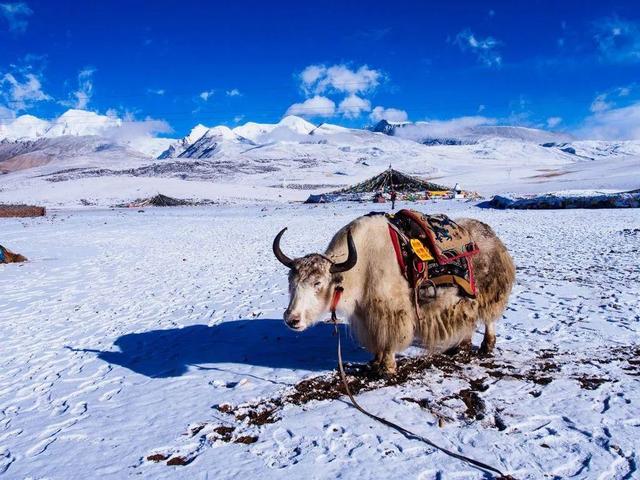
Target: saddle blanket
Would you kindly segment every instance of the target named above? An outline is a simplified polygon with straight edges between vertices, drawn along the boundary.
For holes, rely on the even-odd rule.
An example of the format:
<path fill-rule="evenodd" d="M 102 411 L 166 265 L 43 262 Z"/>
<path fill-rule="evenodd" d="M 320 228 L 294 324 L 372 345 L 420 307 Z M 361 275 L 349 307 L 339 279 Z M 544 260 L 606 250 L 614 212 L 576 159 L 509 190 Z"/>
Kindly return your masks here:
<path fill-rule="evenodd" d="M 427 215 L 414 210 L 404 209 L 395 214 L 387 214 L 390 234 L 400 268 L 403 274 L 413 288 L 419 290 L 424 286 L 432 284 L 434 288 L 441 285 L 457 285 L 470 297 L 475 297 L 477 292 L 473 272 L 471 257 L 480 251 L 468 232 L 462 227 L 445 215 L 441 214 Z"/>

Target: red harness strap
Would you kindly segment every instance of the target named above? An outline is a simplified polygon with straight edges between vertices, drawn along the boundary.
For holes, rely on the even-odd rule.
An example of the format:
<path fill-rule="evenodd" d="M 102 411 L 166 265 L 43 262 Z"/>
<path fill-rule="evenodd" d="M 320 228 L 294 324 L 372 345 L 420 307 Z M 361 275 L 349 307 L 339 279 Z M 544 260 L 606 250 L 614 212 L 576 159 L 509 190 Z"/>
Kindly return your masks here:
<path fill-rule="evenodd" d="M 402 253 L 399 239 L 398 234 L 390 224 L 388 226 L 390 235 L 396 256 L 399 265 L 403 275 L 406 275 L 406 268 Z"/>
<path fill-rule="evenodd" d="M 330 304 L 331 319 L 333 323 L 337 323 L 337 319 L 336 310 L 342 294 L 345 289 L 341 286 L 336 286 L 332 297 L 331 306 Z"/>

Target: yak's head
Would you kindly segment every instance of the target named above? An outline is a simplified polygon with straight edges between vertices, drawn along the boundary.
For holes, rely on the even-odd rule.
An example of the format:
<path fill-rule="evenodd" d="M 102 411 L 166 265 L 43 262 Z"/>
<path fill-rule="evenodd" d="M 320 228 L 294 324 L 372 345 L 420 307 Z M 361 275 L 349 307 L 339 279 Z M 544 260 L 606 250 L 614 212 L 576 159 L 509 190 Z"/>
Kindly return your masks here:
<path fill-rule="evenodd" d="M 318 322 L 324 314 L 330 310 L 331 300 L 336 287 L 342 282 L 342 273 L 354 267 L 357 261 L 357 253 L 350 229 L 347 233 L 348 257 L 343 263 L 335 263 L 322 254 L 310 254 L 300 258 L 292 259 L 285 255 L 280 248 L 280 240 L 286 229 L 285 227 L 275 238 L 273 244 L 273 251 L 277 259 L 290 269 L 289 276 L 290 303 L 284 314 L 285 323 L 292 329 L 296 331 L 301 331 Z"/>

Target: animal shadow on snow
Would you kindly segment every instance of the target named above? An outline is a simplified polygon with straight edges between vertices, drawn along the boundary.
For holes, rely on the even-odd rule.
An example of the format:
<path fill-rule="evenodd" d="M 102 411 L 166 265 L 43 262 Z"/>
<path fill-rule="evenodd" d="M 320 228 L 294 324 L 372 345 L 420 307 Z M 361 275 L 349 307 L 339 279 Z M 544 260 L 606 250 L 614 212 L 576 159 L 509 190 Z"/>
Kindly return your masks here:
<path fill-rule="evenodd" d="M 198 324 L 181 328 L 175 328 L 127 334 L 119 337 L 113 344 L 119 351 L 79 350 L 98 353 L 99 358 L 111 364 L 119 365 L 146 376 L 156 378 L 177 377 L 187 372 L 190 367 L 206 369 L 217 368 L 215 364 L 241 364 L 272 368 L 316 371 L 336 368 L 336 339 L 333 333 L 333 325 L 320 324 L 302 333 L 297 333 L 287 329 L 282 320 L 266 319 L 243 320 L 229 321 L 212 326 Z M 340 325 L 340 332 L 343 342 L 343 352 L 346 361 L 362 362 L 369 360 L 369 355 L 350 337 L 345 325 Z"/>

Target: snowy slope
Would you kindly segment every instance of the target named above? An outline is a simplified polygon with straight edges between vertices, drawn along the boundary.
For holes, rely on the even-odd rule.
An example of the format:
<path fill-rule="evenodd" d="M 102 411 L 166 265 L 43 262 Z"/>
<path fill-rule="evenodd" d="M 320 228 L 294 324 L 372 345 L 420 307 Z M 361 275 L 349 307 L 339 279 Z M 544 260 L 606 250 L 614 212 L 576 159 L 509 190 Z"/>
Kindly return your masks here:
<path fill-rule="evenodd" d="M 467 125 L 463 123 L 459 125 L 449 122 L 418 122 L 414 123 L 406 122 L 393 123 L 382 120 L 370 129 L 370 130 L 388 135 L 408 138 L 429 145 L 441 145 L 472 144 L 484 140 L 497 138 L 537 144 L 552 142 L 567 142 L 574 139 L 567 134 L 520 126 L 496 125 Z"/>
<path fill-rule="evenodd" d="M 137 122 L 129 120 L 126 121 L 113 115 L 101 115 L 95 112 L 71 109 L 51 121 L 40 119 L 30 115 L 23 115 L 10 121 L 0 122 L 0 140 L 19 141 L 29 142 L 45 138 L 55 139 L 59 137 L 70 136 L 86 137 L 91 136 L 100 136 L 155 158 L 172 145 L 175 139 L 159 138 L 148 132 L 127 129 Z"/>
<path fill-rule="evenodd" d="M 50 122 L 38 118 L 31 115 L 23 115 L 7 123 L 0 122 L 0 140 L 5 139 L 9 140 L 30 139 L 35 139 L 44 135 L 50 127 Z"/>
<path fill-rule="evenodd" d="M 198 124 L 191 130 L 189 134 L 181 139 L 172 141 L 158 156 L 159 159 L 171 158 L 179 156 L 182 152 L 199 139 L 210 129 L 201 124 Z"/>
<path fill-rule="evenodd" d="M 103 167 L 118 168 L 127 168 L 148 163 L 149 157 L 139 152 L 99 136 L 62 136 L 51 138 L 43 137 L 36 140 L 22 141 L 14 141 L 4 140 L 0 141 L 0 172 L 12 172 L 25 171 L 29 176 L 36 175 L 44 175 L 73 168 L 99 168 Z"/>
<path fill-rule="evenodd" d="M 121 120 L 115 117 L 100 115 L 94 112 L 73 109 L 67 111 L 53 121 L 50 126 L 44 134 L 44 136 L 49 138 L 70 135 L 79 136 L 98 135 L 108 129 L 121 125 Z"/>

